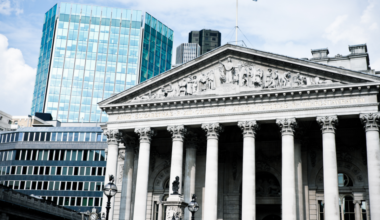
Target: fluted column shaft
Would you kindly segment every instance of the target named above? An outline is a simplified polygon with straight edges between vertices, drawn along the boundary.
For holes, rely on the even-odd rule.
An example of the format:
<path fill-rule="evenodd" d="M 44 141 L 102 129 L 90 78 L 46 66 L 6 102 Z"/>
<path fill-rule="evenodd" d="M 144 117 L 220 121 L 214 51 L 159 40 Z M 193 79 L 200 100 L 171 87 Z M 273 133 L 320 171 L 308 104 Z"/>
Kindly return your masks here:
<path fill-rule="evenodd" d="M 366 133 L 367 159 L 369 190 L 369 195 L 370 203 L 369 201 L 370 209 L 370 213 L 371 219 L 380 219 L 380 152 L 379 129 L 378 127 L 380 118 L 379 113 L 372 113 L 368 114 L 361 114 L 360 117 L 361 120 L 364 125 Z"/>
<path fill-rule="evenodd" d="M 218 180 L 218 138 L 219 134 L 222 130 L 222 128 L 217 122 L 212 124 L 203 124 L 202 127 L 207 133 L 207 142 L 206 165 L 205 191 L 204 219 L 211 220 L 217 220 L 217 214 Z"/>
<path fill-rule="evenodd" d="M 117 173 L 118 151 L 118 146 L 120 141 L 121 135 L 121 133 L 117 130 L 107 130 L 103 132 L 105 133 L 103 134 L 107 136 L 107 141 L 108 145 L 107 150 L 107 157 L 106 170 L 104 184 L 105 185 L 109 183 L 109 176 L 113 174 L 116 179 L 117 177 Z M 106 207 L 105 209 L 108 199 L 103 193 L 103 199 L 102 212 L 106 213 Z M 109 216 L 110 220 L 111 220 L 113 216 L 114 204 L 114 198 L 112 198 L 111 201 L 111 208 L 109 212 Z"/>
<path fill-rule="evenodd" d="M 135 145 L 134 140 L 125 140 L 126 150 L 125 149 L 124 165 L 123 172 L 122 187 L 121 194 L 120 209 L 119 220 L 127 220 L 131 219 L 131 205 L 133 182 L 134 157 L 135 154 L 134 149 Z"/>
<path fill-rule="evenodd" d="M 134 205 L 133 220 L 145 220 L 146 218 L 147 200 L 147 196 L 149 172 L 150 147 L 151 138 L 155 132 L 149 128 L 136 128 L 135 131 L 140 137 L 139 157 L 138 162 L 138 166 L 136 182 L 135 201 Z"/>
<path fill-rule="evenodd" d="M 168 130 L 172 135 L 172 154 L 171 158 L 170 179 L 170 183 L 176 179 L 176 177 L 179 177 L 180 184 L 183 180 L 183 174 L 182 176 L 183 168 L 182 170 L 183 164 L 183 151 L 184 135 L 186 132 L 186 128 L 182 125 L 179 125 L 175 126 L 168 126 Z M 169 197 L 172 195 L 173 191 L 173 185 L 169 183 Z M 178 192 L 178 194 L 182 194 L 181 183 Z"/>
<path fill-rule="evenodd" d="M 282 202 L 282 220 L 294 220 L 297 218 L 296 209 L 296 194 L 295 171 L 295 161 L 294 156 L 295 152 L 294 145 L 294 128 L 297 126 L 295 118 L 290 118 L 286 119 L 277 119 L 276 123 L 278 124 L 281 129 L 282 139 L 282 196 L 281 194 Z"/>
<path fill-rule="evenodd" d="M 255 164 L 255 133 L 258 128 L 258 124 L 254 121 L 245 121 L 243 122 L 239 122 L 238 125 L 243 131 L 243 171 L 242 178 L 243 176 L 242 187 L 242 220 L 256 220 L 256 199 Z"/>
<path fill-rule="evenodd" d="M 338 123 L 338 119 L 337 116 L 324 116 L 322 117 L 317 117 L 317 122 L 321 125 L 323 140 L 323 170 L 324 190 L 325 216 L 327 220 L 340 220 L 339 203 L 338 175 L 337 164 L 336 150 L 335 135 L 335 130 Z"/>

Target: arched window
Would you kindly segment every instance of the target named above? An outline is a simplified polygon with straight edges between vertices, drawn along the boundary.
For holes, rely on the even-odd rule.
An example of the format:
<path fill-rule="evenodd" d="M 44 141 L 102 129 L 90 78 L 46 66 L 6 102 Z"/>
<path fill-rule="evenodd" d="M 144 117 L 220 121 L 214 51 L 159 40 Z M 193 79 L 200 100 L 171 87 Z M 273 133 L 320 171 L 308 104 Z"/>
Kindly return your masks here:
<path fill-rule="evenodd" d="M 351 187 L 353 186 L 353 182 L 351 178 L 347 175 L 343 173 L 338 173 L 338 186 L 341 187 Z"/>
<path fill-rule="evenodd" d="M 353 203 L 354 201 L 352 196 L 344 196 L 339 199 L 340 211 L 341 217 L 342 215 L 342 220 L 355 220 L 355 204 Z"/>

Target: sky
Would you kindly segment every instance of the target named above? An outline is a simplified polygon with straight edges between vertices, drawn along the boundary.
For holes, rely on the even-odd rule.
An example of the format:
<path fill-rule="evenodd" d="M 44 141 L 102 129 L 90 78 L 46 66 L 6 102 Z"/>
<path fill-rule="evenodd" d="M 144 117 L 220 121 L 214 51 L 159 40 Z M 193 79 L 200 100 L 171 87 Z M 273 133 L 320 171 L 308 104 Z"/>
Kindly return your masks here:
<path fill-rule="evenodd" d="M 380 0 L 320 0 L 316 1 L 294 0 L 239 0 L 238 26 L 239 26 L 238 40 L 243 40 L 248 47 L 299 58 L 311 58 L 311 49 L 328 48 L 332 57 L 338 54 L 349 55 L 348 45 L 367 43 L 371 68 L 380 71 L 380 12 Z M 0 0 L 0 109 L 12 115 L 25 115 L 30 114 L 42 30 L 44 15 L 58 1 L 48 0 Z M 235 40 L 235 30 L 236 0 L 158 0 L 78 0 L 74 1 L 66 0 L 70 2 L 133 9 L 148 12 L 169 27 L 174 31 L 174 48 L 173 53 L 175 58 L 175 49 L 179 44 L 187 42 L 188 34 L 191 30 L 212 29 L 219 30 L 222 34 L 222 44 Z"/>

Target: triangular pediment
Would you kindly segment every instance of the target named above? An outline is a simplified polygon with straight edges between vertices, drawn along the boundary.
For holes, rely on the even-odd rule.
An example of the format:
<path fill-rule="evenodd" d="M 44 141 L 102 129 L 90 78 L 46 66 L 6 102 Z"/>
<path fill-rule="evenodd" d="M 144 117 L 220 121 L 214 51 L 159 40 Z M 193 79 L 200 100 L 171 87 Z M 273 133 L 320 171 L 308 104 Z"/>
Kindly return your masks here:
<path fill-rule="evenodd" d="M 227 44 L 178 67 L 172 69 L 162 74 L 120 93 L 113 96 L 99 103 L 101 108 L 111 105 L 146 102 L 176 99 L 207 96 L 217 96 L 231 94 L 245 94 L 277 90 L 279 91 L 300 89 L 349 84 L 356 84 L 380 82 L 380 77 L 369 74 L 321 64 L 309 61 L 256 50 Z"/>

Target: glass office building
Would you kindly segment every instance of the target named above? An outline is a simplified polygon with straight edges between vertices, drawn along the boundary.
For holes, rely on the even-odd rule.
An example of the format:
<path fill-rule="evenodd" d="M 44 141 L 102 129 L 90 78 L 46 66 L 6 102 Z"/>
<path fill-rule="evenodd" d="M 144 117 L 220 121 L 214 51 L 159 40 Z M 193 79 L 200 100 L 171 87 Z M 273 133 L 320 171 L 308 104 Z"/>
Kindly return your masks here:
<path fill-rule="evenodd" d="M 63 122 L 106 122 L 108 118 L 97 106 L 98 102 L 137 84 L 139 80 L 143 81 L 158 74 L 170 69 L 172 49 L 173 31 L 147 13 L 144 15 L 141 11 L 125 9 L 66 3 L 62 3 L 54 6 L 45 14 L 35 86 L 31 111 L 32 116 L 36 112 L 52 113 L 53 119 Z M 141 54 L 147 55 L 145 60 L 141 63 Z M 147 39 L 147 47 L 141 45 L 143 40 Z M 142 69 L 140 64 L 144 64 Z"/>
<path fill-rule="evenodd" d="M 151 14 L 146 13 L 145 21 L 144 25 L 143 50 L 142 55 L 140 83 L 170 69 L 171 65 L 173 45 L 173 31 L 155 18 L 150 15 Z"/>
<path fill-rule="evenodd" d="M 103 135 L 100 127 L 53 127 L 35 128 L 21 128 L 16 131 L 0 133 L 0 183 L 25 194 L 39 196 L 56 204 L 61 205 L 79 212 L 85 212 L 89 210 L 93 207 L 97 208 L 98 213 L 101 209 L 103 193 L 101 189 L 104 183 L 104 178 L 106 166 L 106 157 L 105 150 L 107 147 L 106 137 Z"/>
<path fill-rule="evenodd" d="M 200 56 L 200 52 L 201 48 L 200 48 L 199 44 L 195 43 L 183 43 L 177 47 L 176 52 L 176 64 L 182 64 L 194 59 L 199 56 Z"/>

